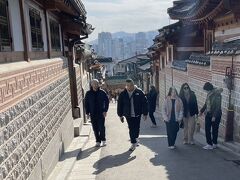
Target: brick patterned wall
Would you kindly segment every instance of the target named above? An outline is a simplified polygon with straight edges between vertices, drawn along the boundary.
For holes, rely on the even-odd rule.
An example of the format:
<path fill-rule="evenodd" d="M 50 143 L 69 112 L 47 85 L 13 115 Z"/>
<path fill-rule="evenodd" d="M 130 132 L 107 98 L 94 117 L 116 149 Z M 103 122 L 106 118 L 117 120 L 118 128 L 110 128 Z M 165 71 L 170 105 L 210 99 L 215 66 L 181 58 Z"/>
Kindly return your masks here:
<path fill-rule="evenodd" d="M 65 61 L 57 61 L 59 62 L 49 63 L 47 65 L 43 65 L 35 67 L 31 67 L 17 71 L 9 72 L 10 73 L 1 74 L 0 83 L 0 112 L 1 112 L 12 106 L 23 98 L 35 92 L 40 88 L 45 86 L 59 78 L 59 77 L 64 76 L 68 73 L 67 68 L 67 62 Z"/>
<path fill-rule="evenodd" d="M 50 172 L 54 167 L 58 160 L 60 155 L 69 145 L 73 137 L 73 120 L 71 110 L 71 104 L 70 85 L 67 64 L 67 60 L 57 60 L 41 61 L 31 62 L 33 64 L 22 69 L 7 71 L 1 74 L 0 83 L 0 179 L 14 180 L 17 179 L 24 180 L 29 178 L 31 180 L 46 179 Z M 6 68 L 12 69 L 13 66 L 6 64 Z"/>
<path fill-rule="evenodd" d="M 67 75 L 65 77 L 58 80 L 20 102 L 6 111 L 0 114 L 0 134 L 2 135 L 0 141 L 0 165 L 1 171 L 0 178 L 12 180 L 18 178 L 22 180 L 27 179 L 40 159 L 48 145 L 63 121 L 66 115 L 71 109 L 69 80 Z"/>

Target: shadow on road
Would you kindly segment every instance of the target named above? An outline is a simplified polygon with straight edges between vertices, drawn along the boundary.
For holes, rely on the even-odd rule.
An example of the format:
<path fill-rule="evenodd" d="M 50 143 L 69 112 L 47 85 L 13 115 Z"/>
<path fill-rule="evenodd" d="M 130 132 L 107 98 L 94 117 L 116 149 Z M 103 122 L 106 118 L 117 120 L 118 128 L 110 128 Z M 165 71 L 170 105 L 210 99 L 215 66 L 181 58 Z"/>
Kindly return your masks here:
<path fill-rule="evenodd" d="M 168 148 L 165 124 L 161 122 L 159 122 L 160 127 L 156 128 L 149 128 L 149 125 L 143 123 L 141 124 L 140 141 L 141 145 L 147 148 L 152 151 L 154 155 L 148 161 L 155 167 L 163 167 L 168 180 L 207 180 L 211 179 L 226 180 L 227 178 L 232 180 L 239 179 L 240 172 L 238 167 L 234 166 L 231 162 L 224 161 L 224 157 L 232 157 L 229 154 L 218 149 L 213 151 L 209 151 L 203 150 L 199 143 L 196 143 L 196 145 L 183 145 L 182 141 L 183 137 L 183 131 L 181 130 L 179 131 L 176 143 L 177 147 L 175 150 L 170 150 Z"/>
<path fill-rule="evenodd" d="M 101 148 L 99 147 L 94 147 L 96 146 L 89 148 L 82 151 L 77 158 L 77 160 L 82 160 L 89 157 L 91 154 L 99 150 Z"/>
<path fill-rule="evenodd" d="M 131 153 L 133 152 L 127 151 L 121 154 L 113 155 L 111 155 L 107 156 L 103 158 L 96 162 L 95 163 L 93 166 L 96 170 L 97 169 L 94 173 L 95 174 L 99 174 L 106 170 L 114 167 L 118 167 L 126 164 L 136 159 L 136 156 L 131 156 Z"/>

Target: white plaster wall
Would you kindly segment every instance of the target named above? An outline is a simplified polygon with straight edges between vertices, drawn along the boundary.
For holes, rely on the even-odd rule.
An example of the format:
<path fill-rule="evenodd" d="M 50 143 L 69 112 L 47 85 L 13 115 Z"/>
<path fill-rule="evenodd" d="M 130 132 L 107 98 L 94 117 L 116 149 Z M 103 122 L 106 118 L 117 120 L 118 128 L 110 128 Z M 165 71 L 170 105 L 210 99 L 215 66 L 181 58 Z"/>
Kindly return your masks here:
<path fill-rule="evenodd" d="M 23 42 L 22 30 L 21 21 L 19 2 L 20 1 L 12 0 L 8 0 L 9 4 L 9 9 L 10 23 L 13 42 L 13 50 L 16 51 L 24 51 Z"/>

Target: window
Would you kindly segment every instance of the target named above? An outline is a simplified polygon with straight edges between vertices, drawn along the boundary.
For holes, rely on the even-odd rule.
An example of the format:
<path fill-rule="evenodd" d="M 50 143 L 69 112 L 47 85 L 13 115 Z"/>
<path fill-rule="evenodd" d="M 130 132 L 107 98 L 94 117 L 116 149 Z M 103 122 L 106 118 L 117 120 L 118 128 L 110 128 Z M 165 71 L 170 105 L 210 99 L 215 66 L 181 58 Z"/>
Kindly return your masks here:
<path fill-rule="evenodd" d="M 38 10 L 31 8 L 29 12 L 30 19 L 31 33 L 32 47 L 35 51 L 36 50 L 42 51 L 43 49 L 43 41 L 42 36 L 41 21 L 40 12 Z"/>
<path fill-rule="evenodd" d="M 50 20 L 50 25 L 51 41 L 51 48 L 56 51 L 60 51 L 61 47 L 60 42 L 60 31 L 59 24 L 56 22 L 52 20 Z"/>
<path fill-rule="evenodd" d="M 10 51 L 11 49 L 12 43 L 10 32 L 9 22 L 8 9 L 8 1 L 6 0 L 0 0 L 0 51 Z"/>

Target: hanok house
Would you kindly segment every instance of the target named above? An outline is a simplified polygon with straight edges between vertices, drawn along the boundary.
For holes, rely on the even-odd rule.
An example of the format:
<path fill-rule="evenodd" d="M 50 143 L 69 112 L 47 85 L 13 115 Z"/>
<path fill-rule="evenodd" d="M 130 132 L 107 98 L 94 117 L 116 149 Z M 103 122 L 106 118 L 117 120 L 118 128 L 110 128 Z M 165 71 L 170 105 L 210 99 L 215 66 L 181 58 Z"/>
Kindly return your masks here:
<path fill-rule="evenodd" d="M 202 88 L 205 82 L 210 81 L 216 86 L 224 89 L 222 105 L 223 113 L 220 129 L 220 136 L 224 138 L 227 142 L 233 140 L 240 143 L 240 103 L 239 98 L 240 82 L 239 78 L 240 42 L 240 1 L 228 0 L 206 0 L 186 1 L 182 0 L 180 1 L 175 1 L 173 7 L 167 10 L 171 18 L 179 21 L 178 23 L 165 27 L 160 30 L 159 35 L 155 38 L 153 47 L 150 48 L 148 54 L 154 61 L 154 74 L 159 74 L 159 81 L 157 76 L 155 83 L 160 87 L 160 106 L 167 93 L 169 87 L 173 85 L 180 89 L 181 84 L 188 82 L 196 94 L 199 102 L 199 109 L 203 104 L 207 95 Z M 201 123 L 204 129 L 204 121 L 202 118 Z"/>
<path fill-rule="evenodd" d="M 86 12 L 81 0 L 0 0 L 0 179 L 6 179 L 10 180 L 17 179 L 23 180 L 28 179 L 36 180 L 41 179 L 46 179 L 56 164 L 60 156 L 68 147 L 74 136 L 74 124 L 79 121 L 78 128 L 79 129 L 83 121 L 82 95 L 83 89 L 88 87 L 88 80 L 87 73 L 84 67 L 85 61 L 85 50 L 78 47 L 83 45 L 82 40 L 88 37 L 92 30 L 92 26 L 86 23 Z M 77 122 L 72 120 L 77 118 Z"/>

